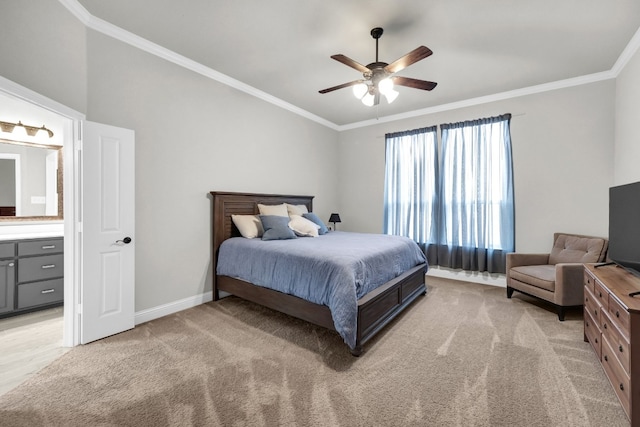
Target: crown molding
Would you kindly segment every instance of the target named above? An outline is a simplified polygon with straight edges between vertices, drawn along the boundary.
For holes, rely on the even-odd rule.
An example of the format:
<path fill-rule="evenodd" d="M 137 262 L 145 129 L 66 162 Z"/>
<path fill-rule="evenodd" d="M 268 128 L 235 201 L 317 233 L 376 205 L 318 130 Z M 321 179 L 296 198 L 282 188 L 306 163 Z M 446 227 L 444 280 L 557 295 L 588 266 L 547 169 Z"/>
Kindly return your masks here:
<path fill-rule="evenodd" d="M 343 125 L 338 127 L 338 131 L 344 131 L 389 122 L 458 109 L 514 98 L 582 85 L 612 79 L 617 76 L 611 71 L 607 71 L 578 77 L 528 87 L 499 93 L 436 106 L 412 111 L 395 115 L 386 116 L 375 119 Z"/>
<path fill-rule="evenodd" d="M 614 74 L 616 78 L 617 77 L 640 47 L 640 28 L 639 28 L 629 42 L 618 58 L 611 70 Z"/>
<path fill-rule="evenodd" d="M 108 36 L 187 69 L 267 102 L 335 130 L 339 129 L 338 125 L 260 90 L 170 50 L 90 14 L 77 0 L 59 0 L 69 11 L 87 27 Z"/>
<path fill-rule="evenodd" d="M 477 105 L 539 93 L 582 85 L 616 78 L 640 47 L 640 27 L 636 32 L 617 60 L 613 67 L 608 71 L 557 81 L 465 100 L 412 111 L 405 113 L 343 125 L 338 125 L 325 119 L 269 94 L 181 55 L 92 15 L 76 0 L 57 0 L 87 27 L 168 61 L 284 109 L 339 132 L 389 122 Z"/>

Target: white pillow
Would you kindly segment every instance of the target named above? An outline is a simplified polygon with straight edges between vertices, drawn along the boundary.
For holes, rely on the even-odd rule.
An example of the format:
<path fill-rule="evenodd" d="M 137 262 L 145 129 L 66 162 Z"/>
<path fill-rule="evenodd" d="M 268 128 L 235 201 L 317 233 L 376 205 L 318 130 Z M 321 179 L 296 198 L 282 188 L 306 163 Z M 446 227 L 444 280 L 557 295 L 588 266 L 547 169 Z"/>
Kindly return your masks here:
<path fill-rule="evenodd" d="M 313 222 L 299 215 L 292 215 L 288 226 L 293 230 L 295 234 L 299 236 L 318 237 L 319 234 L 318 231 L 320 227 Z"/>
<path fill-rule="evenodd" d="M 234 223 L 240 232 L 243 237 L 248 238 L 254 238 L 263 236 L 264 230 L 260 218 L 256 215 L 231 215 L 233 223 Z"/>
<path fill-rule="evenodd" d="M 291 216 L 295 215 L 302 216 L 304 213 L 308 213 L 308 209 L 307 209 L 306 205 L 296 205 L 286 204 L 288 215 Z"/>
<path fill-rule="evenodd" d="M 257 204 L 258 208 L 261 215 L 270 215 L 283 216 L 287 217 L 289 216 L 286 205 L 285 203 L 278 205 L 269 205 Z"/>

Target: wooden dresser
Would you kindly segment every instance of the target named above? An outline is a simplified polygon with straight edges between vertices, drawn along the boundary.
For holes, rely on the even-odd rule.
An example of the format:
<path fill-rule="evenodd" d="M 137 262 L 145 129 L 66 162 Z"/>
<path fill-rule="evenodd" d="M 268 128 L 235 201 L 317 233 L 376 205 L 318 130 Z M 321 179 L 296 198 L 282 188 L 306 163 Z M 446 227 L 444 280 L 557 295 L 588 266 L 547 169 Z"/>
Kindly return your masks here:
<path fill-rule="evenodd" d="M 630 297 L 629 293 L 640 291 L 640 278 L 636 277 L 624 269 L 613 265 L 604 266 L 597 268 L 592 263 L 584 266 L 584 340 L 590 342 L 596 353 L 612 386 L 633 426 L 640 426 L 640 296 Z"/>

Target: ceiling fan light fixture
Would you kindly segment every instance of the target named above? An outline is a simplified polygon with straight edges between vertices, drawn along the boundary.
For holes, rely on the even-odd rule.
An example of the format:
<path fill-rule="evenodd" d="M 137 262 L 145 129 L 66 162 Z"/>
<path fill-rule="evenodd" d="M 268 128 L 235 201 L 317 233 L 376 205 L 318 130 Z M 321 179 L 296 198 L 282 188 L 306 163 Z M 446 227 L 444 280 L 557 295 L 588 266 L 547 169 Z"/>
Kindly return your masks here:
<path fill-rule="evenodd" d="M 390 92 L 394 91 L 394 85 L 393 81 L 389 78 L 383 78 L 378 84 L 378 88 L 381 94 L 386 95 Z"/>
<path fill-rule="evenodd" d="M 399 93 L 399 92 L 392 89 L 390 90 L 389 90 L 385 93 L 384 94 L 386 98 L 388 103 L 390 104 L 398 97 Z"/>
<path fill-rule="evenodd" d="M 354 86 L 353 87 L 353 93 L 356 98 L 361 99 L 362 99 L 364 95 L 368 93 L 368 87 L 369 86 L 364 83 L 360 83 Z"/>
<path fill-rule="evenodd" d="M 372 94 L 371 93 L 367 93 L 363 98 L 362 96 L 362 103 L 365 105 L 370 107 L 374 105 L 375 100 L 375 96 Z"/>

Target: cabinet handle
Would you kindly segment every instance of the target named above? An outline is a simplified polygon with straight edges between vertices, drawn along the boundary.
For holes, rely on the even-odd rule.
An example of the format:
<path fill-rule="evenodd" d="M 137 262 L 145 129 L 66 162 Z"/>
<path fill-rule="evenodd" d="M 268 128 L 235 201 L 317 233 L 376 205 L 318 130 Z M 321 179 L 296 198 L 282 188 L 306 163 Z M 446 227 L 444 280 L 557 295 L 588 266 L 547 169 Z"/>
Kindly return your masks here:
<path fill-rule="evenodd" d="M 45 290 L 43 290 L 42 289 L 41 294 L 46 294 L 50 293 L 55 292 L 55 289 L 49 289 Z"/>
<path fill-rule="evenodd" d="M 55 268 L 55 264 L 49 264 L 47 265 L 42 265 L 41 268 L 44 269 L 48 269 Z"/>
<path fill-rule="evenodd" d="M 43 245 L 42 248 L 43 250 L 54 249 L 56 248 L 56 245 Z"/>
<path fill-rule="evenodd" d="M 8 267 L 12 267 L 16 264 L 12 262 L 13 263 L 9 263 L 8 266 Z"/>
<path fill-rule="evenodd" d="M 589 327 L 589 323 L 587 320 L 586 325 L 588 327 Z"/>

